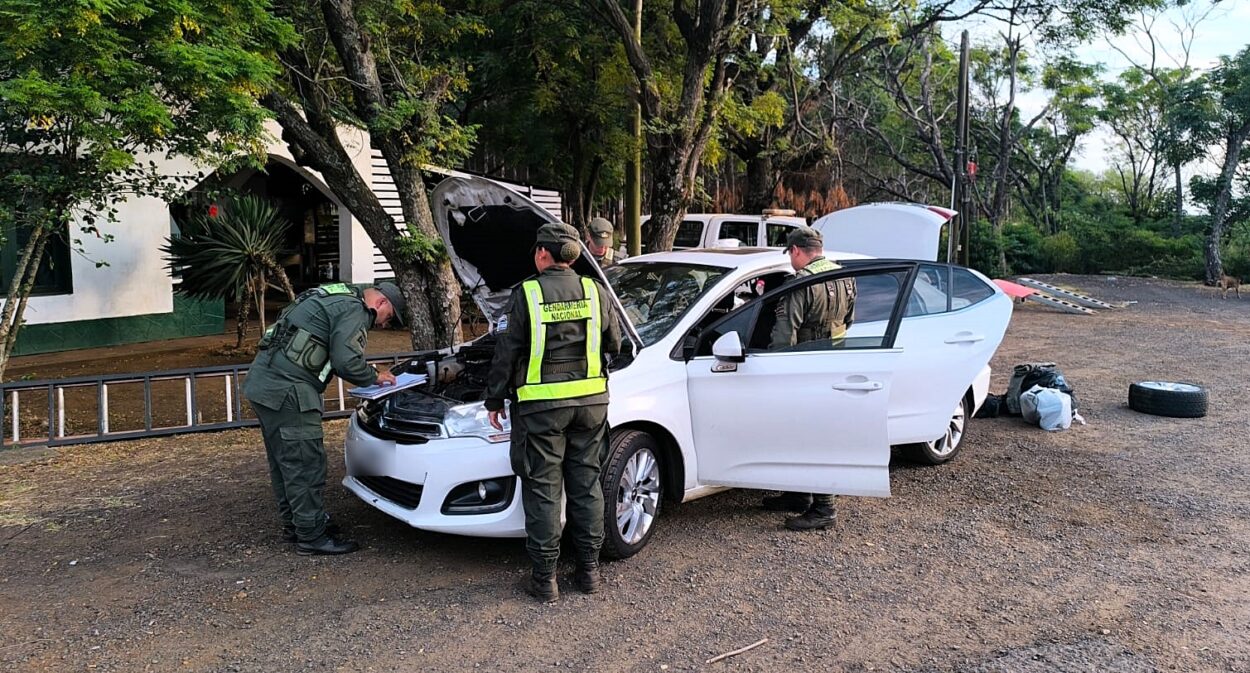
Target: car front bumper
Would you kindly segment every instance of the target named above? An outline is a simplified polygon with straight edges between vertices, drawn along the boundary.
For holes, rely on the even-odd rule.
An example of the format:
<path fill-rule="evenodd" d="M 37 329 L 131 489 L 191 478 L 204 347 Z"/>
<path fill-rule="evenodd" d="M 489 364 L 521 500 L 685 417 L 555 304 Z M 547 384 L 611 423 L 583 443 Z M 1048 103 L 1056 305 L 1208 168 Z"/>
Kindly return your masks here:
<path fill-rule="evenodd" d="M 342 483 L 349 490 L 373 507 L 418 529 L 451 534 L 486 537 L 525 537 L 524 515 L 520 500 L 520 488 L 510 464 L 507 443 L 491 443 L 475 438 L 437 438 L 422 444 L 405 444 L 373 435 L 360 426 L 357 415 L 353 415 L 347 431 L 344 454 L 347 474 Z M 467 484 L 476 484 L 485 480 L 499 480 L 510 485 L 507 505 L 500 511 L 480 514 L 444 514 L 444 505 L 452 491 Z"/>

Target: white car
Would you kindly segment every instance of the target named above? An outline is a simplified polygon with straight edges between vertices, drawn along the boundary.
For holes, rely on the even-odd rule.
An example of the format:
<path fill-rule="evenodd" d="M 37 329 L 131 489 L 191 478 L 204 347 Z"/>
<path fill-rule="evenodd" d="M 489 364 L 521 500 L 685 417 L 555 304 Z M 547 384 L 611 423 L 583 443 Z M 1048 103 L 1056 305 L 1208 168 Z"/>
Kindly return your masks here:
<path fill-rule="evenodd" d="M 644 548 L 664 507 L 732 487 L 888 497 L 891 446 L 903 446 L 921 461 L 937 464 L 951 459 L 960 449 L 968 420 L 987 395 L 990 361 L 1010 320 L 1012 302 L 994 284 L 973 270 L 933 262 L 876 260 L 849 253 L 827 252 L 845 268 L 805 279 L 802 284 L 850 276 L 857 284 L 854 321 L 845 340 L 808 342 L 780 350 L 768 349 L 768 335 L 777 302 L 800 284 L 781 286 L 792 273 L 786 254 L 767 248 L 721 248 L 650 254 L 626 260 L 606 272 L 617 311 L 628 318 L 626 351 L 610 366 L 610 454 L 604 463 L 606 522 L 605 556 L 627 557 Z M 421 354 L 405 366 L 437 381 L 363 405 L 351 419 L 346 439 L 346 487 L 376 508 L 419 529 L 475 536 L 524 537 L 524 515 L 509 458 L 509 434 L 492 429 L 481 400 L 495 339 L 490 334 L 453 349 Z M 436 217 L 457 273 L 490 319 L 501 316 L 510 288 L 533 273 L 531 251 L 537 227 L 551 218 L 536 205 L 484 180 L 451 178 L 433 190 Z M 588 275 L 601 273 L 585 253 L 574 266 Z"/>

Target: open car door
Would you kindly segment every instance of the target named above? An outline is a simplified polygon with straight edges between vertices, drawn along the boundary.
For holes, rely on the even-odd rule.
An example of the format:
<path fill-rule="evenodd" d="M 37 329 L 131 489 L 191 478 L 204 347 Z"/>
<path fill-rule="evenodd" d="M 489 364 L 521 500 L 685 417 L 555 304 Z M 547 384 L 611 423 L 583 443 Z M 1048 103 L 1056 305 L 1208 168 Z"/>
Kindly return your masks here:
<path fill-rule="evenodd" d="M 710 326 L 701 336 L 692 359 L 687 362 L 687 380 L 699 482 L 703 484 L 846 495 L 889 496 L 889 447 L 887 423 L 892 383 L 903 354 L 893 345 L 918 264 L 911 262 L 877 262 L 807 277 L 774 290 Z M 791 344 L 772 345 L 771 337 L 777 310 L 791 294 L 812 285 L 839 282 L 860 285 L 871 292 L 859 293 L 854 302 L 855 335 L 837 339 L 823 338 Z"/>

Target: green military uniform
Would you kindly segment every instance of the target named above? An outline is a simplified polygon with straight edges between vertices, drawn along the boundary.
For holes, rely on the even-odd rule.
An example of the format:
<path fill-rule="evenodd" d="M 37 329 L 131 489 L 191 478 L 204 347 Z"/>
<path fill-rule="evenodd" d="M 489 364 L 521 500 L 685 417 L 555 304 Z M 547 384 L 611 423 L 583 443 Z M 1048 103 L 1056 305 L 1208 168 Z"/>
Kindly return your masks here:
<path fill-rule="evenodd" d="M 821 283 L 813 283 L 788 294 L 777 304 L 776 317 L 770 340 L 770 350 L 777 350 L 808 342 L 826 339 L 836 342 L 843 338 L 853 318 L 856 289 L 855 280 L 847 278 Z M 808 506 L 806 511 L 833 520 L 834 496 L 826 494 L 804 494 L 788 493 L 774 500 L 784 507 L 787 502 Z M 791 283 L 799 282 L 806 277 L 839 269 L 839 265 L 820 255 L 810 260 L 803 268 L 797 271 Z M 787 250 L 793 246 L 805 247 L 823 244 L 820 233 L 807 227 L 800 227 L 790 234 L 787 240 Z"/>
<path fill-rule="evenodd" d="M 597 246 L 604 249 L 603 255 L 592 255 L 600 268 L 605 269 L 628 257 L 625 253 L 613 248 L 613 241 L 614 229 L 611 223 L 603 217 L 592 218 L 587 227 L 591 241 Z"/>
<path fill-rule="evenodd" d="M 559 555 L 561 495 L 567 494 L 567 519 L 580 564 L 595 567 L 603 538 L 604 508 L 600 474 L 607 447 L 607 360 L 620 351 L 620 332 L 608 302 L 608 293 L 597 281 L 581 277 L 568 267 L 555 265 L 513 289 L 508 313 L 497 329 L 497 346 L 488 379 L 485 406 L 493 412 L 504 408 L 504 399 L 511 399 L 512 444 L 510 455 L 513 468 L 522 480 L 522 500 L 526 516 L 527 546 L 536 578 L 552 578 Z M 544 225 L 539 232 L 538 243 L 564 247 L 574 260 L 580 249 L 576 230 L 566 225 Z"/>
<path fill-rule="evenodd" d="M 770 349 L 775 350 L 820 339 L 836 339 L 844 336 L 853 316 L 856 289 L 853 278 L 812 284 L 789 294 L 777 306 L 777 318 L 771 334 Z M 842 267 L 822 256 L 817 256 L 797 272 L 792 282 L 817 274 L 835 270 Z"/>
<path fill-rule="evenodd" d="M 244 381 L 243 392 L 259 418 L 267 453 L 272 486 L 284 527 L 294 530 L 299 542 L 312 542 L 323 536 L 328 518 L 322 501 L 327 468 L 322 429 L 323 393 L 332 374 L 358 386 L 375 384 L 379 373 L 365 361 L 366 335 L 374 320 L 373 312 L 366 307 L 360 290 L 338 283 L 306 291 L 287 307 L 261 340 L 259 351 Z"/>

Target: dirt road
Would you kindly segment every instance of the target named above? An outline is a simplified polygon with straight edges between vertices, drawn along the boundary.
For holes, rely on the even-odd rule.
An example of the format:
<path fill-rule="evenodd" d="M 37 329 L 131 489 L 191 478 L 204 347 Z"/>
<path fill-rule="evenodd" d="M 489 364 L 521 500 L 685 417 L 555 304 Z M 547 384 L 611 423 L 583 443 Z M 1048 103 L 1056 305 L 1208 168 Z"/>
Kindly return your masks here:
<path fill-rule="evenodd" d="M 1088 426 L 1048 434 L 1015 418 L 976 419 L 961 457 L 941 468 L 894 467 L 890 500 L 841 499 L 837 531 L 802 535 L 781 529 L 779 516 L 757 509 L 758 491 L 723 493 L 663 512 L 653 543 L 638 557 L 606 566 L 607 591 L 592 598 L 570 592 L 555 606 L 537 606 L 514 589 L 528 567 L 521 541 L 458 538 L 415 531 L 375 512 L 337 487 L 342 461 L 333 458 L 328 504 L 366 548 L 346 558 L 300 558 L 278 539 L 258 435 L 249 431 L 60 450 L 0 452 L 0 669 L 19 671 L 338 671 L 475 670 L 718 671 L 1250 671 L 1250 457 L 1243 377 L 1250 371 L 1250 301 L 1224 300 L 1197 285 L 1132 279 L 1060 278 L 1105 299 L 1138 303 L 1088 318 L 1021 306 L 996 360 L 995 389 L 1001 391 L 1013 363 L 1056 360 L 1076 388 Z M 1137 414 L 1124 406 L 1129 382 L 1149 378 L 1190 380 L 1210 387 L 1211 411 L 1206 419 L 1176 420 Z M 767 637 L 768 644 L 708 666 L 704 660 Z M 329 430 L 328 446 L 341 446 L 342 423 Z"/>

